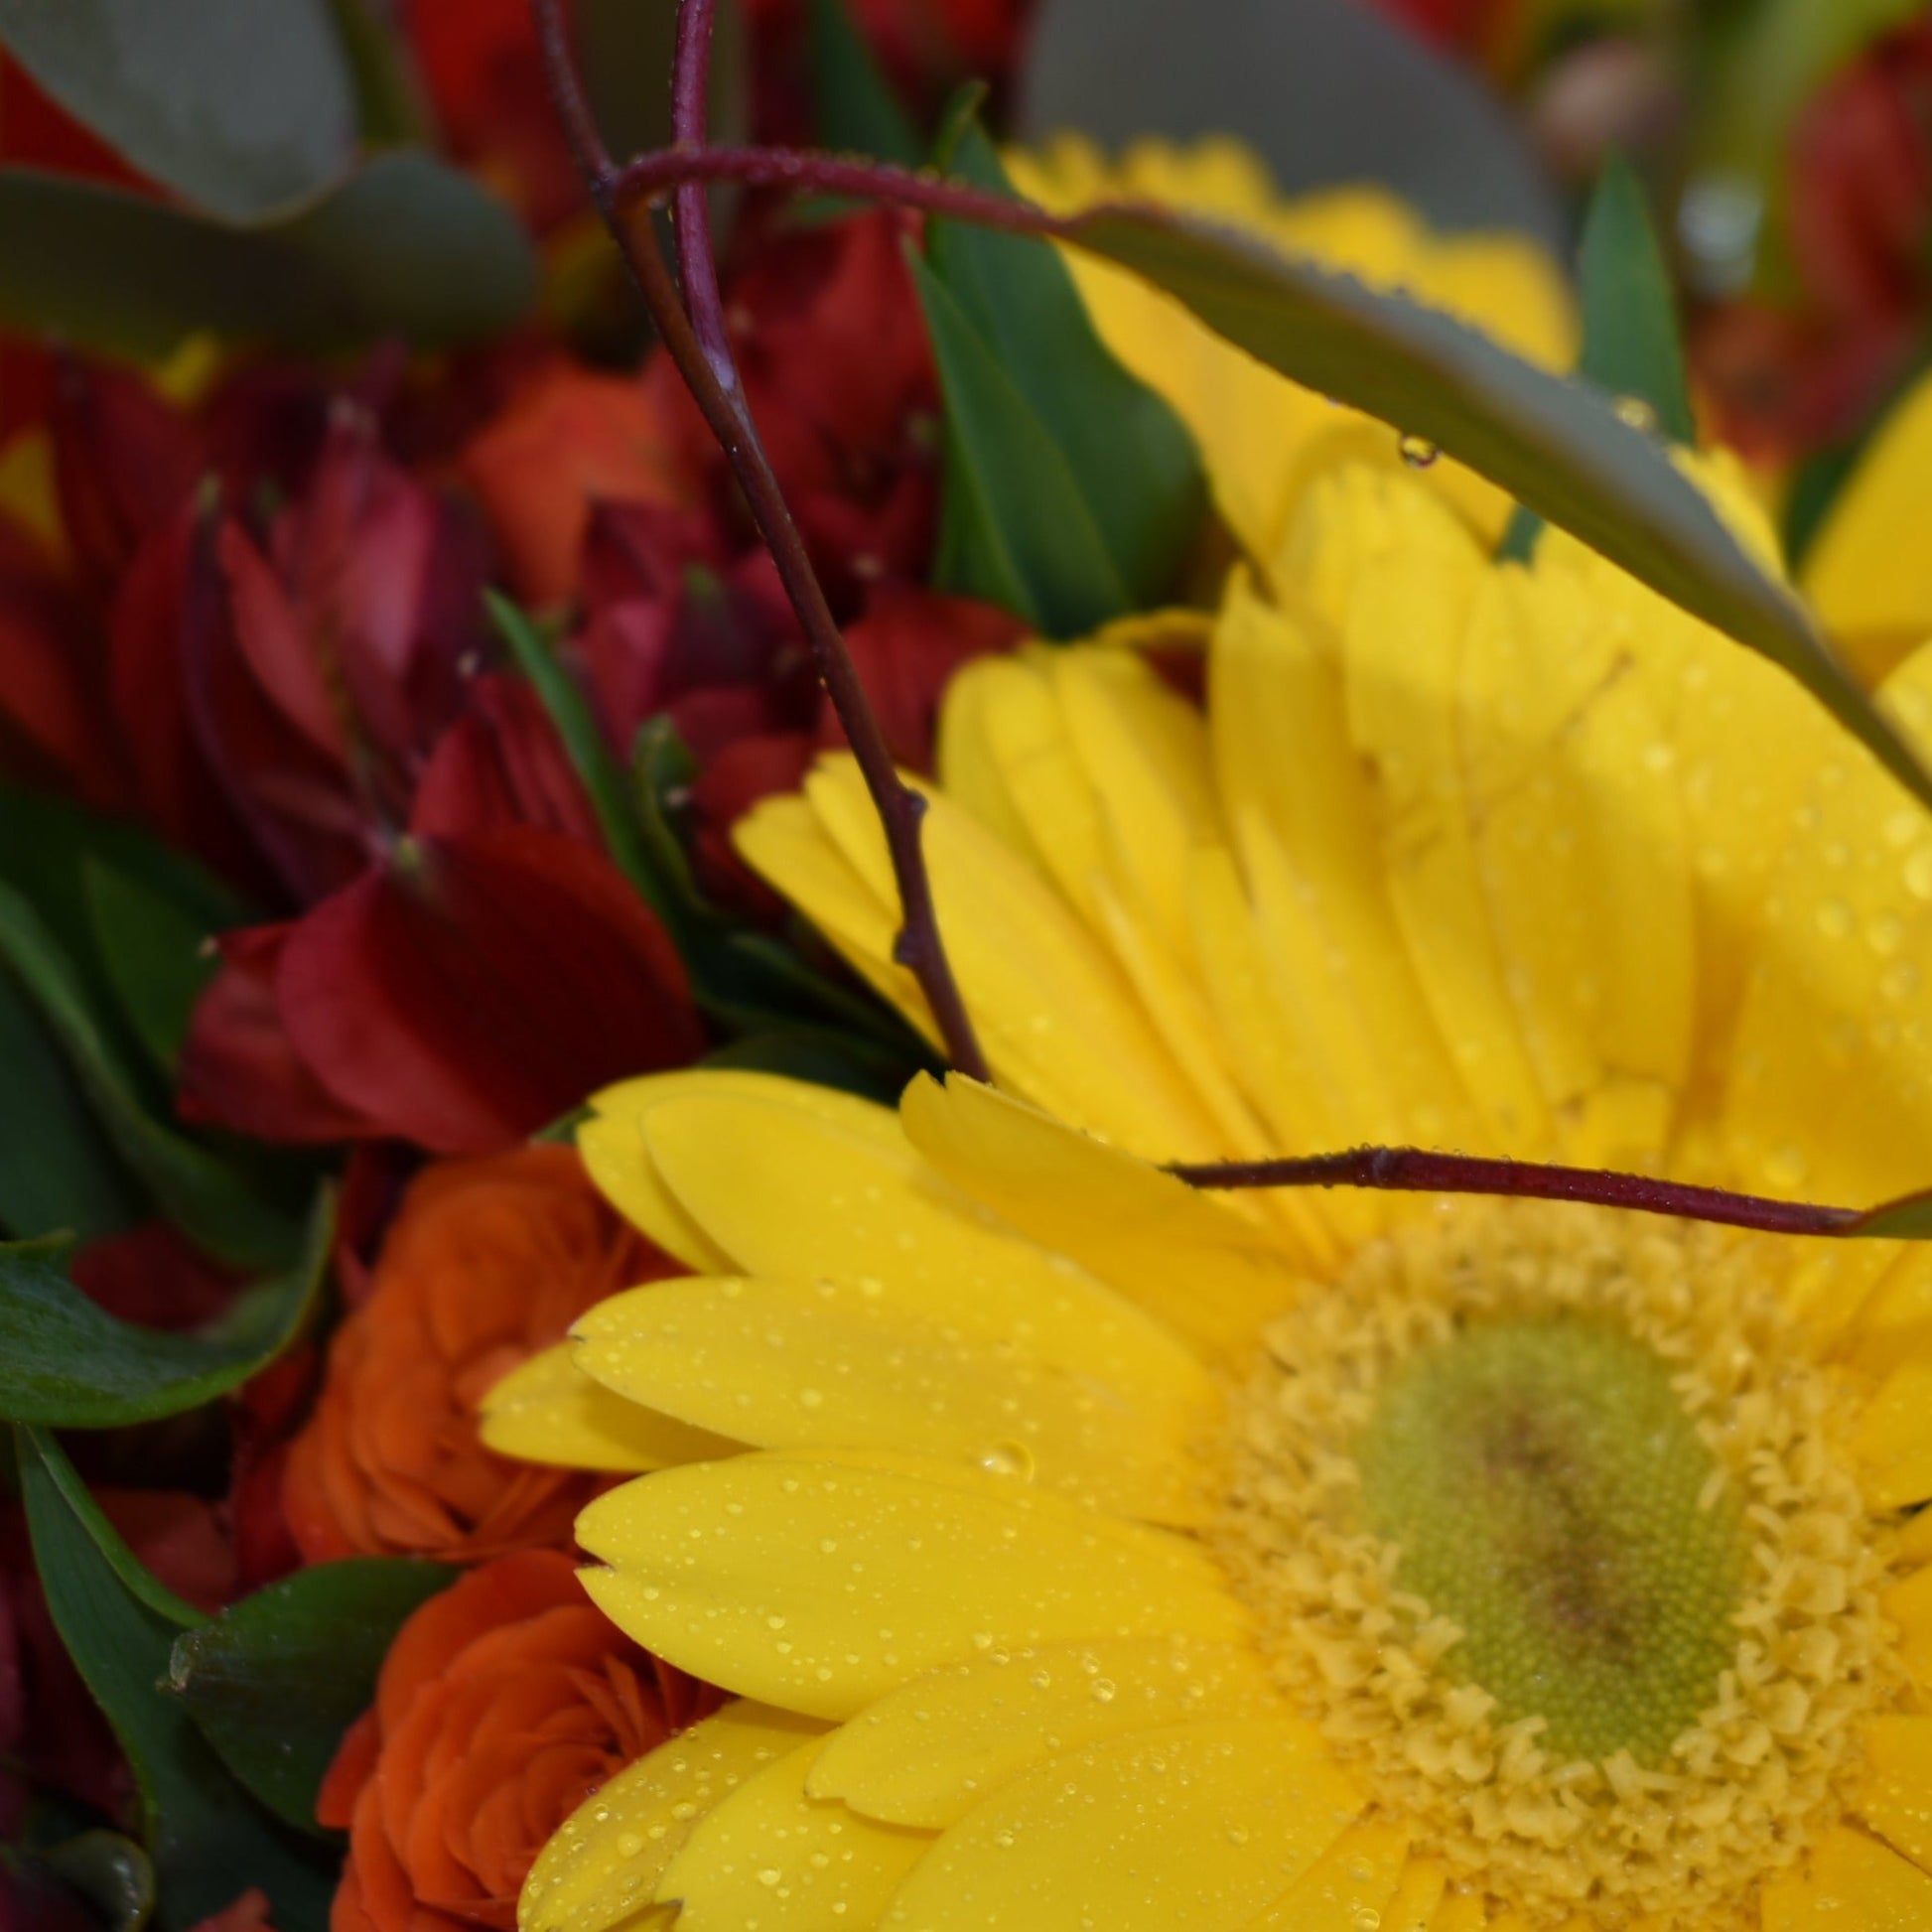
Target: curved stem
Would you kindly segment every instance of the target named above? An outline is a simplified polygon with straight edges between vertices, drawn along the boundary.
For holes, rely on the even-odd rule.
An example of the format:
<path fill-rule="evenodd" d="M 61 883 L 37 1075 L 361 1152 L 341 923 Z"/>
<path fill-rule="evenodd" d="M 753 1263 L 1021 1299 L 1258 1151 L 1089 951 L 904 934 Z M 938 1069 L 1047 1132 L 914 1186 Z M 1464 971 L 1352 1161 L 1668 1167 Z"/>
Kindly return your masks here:
<path fill-rule="evenodd" d="M 628 193 L 596 128 L 570 50 L 559 0 L 530 0 L 549 88 L 577 164 L 673 362 L 731 466 L 800 622 L 820 679 L 847 734 L 885 834 L 903 915 L 895 957 L 911 972 L 923 995 L 952 1065 L 976 1078 L 987 1078 L 986 1065 L 945 952 L 921 848 L 923 799 L 900 780 L 886 739 L 832 615 L 799 531 L 746 410 L 719 315 L 719 343 L 732 382 L 728 388 L 683 305 L 647 214 L 626 218 L 625 207 L 638 198 Z M 693 26 L 690 9 L 708 12 L 708 0 L 681 0 L 678 70 L 681 93 L 702 79 L 709 37 L 702 20 Z M 708 232 L 702 223 L 679 229 L 708 266 Z"/>
<path fill-rule="evenodd" d="M 1209 1189 L 1346 1185 L 1365 1188 L 1436 1193 L 1468 1193 L 1574 1201 L 1783 1234 L 1838 1235 L 1857 1232 L 1871 1217 L 1860 1210 L 1787 1201 L 1657 1179 L 1650 1176 L 1546 1164 L 1446 1154 L 1411 1148 L 1367 1147 L 1297 1159 L 1175 1166 L 1167 1170 L 1192 1186 Z"/>
<path fill-rule="evenodd" d="M 742 385 L 730 344 L 712 242 L 707 195 L 703 183 L 689 183 L 677 189 L 673 201 L 674 238 L 684 303 L 699 341 L 721 385 L 739 406 L 749 428 Z M 672 84 L 672 138 L 677 149 L 701 149 L 707 140 L 707 105 L 716 0 L 683 0 L 678 16 Z"/>

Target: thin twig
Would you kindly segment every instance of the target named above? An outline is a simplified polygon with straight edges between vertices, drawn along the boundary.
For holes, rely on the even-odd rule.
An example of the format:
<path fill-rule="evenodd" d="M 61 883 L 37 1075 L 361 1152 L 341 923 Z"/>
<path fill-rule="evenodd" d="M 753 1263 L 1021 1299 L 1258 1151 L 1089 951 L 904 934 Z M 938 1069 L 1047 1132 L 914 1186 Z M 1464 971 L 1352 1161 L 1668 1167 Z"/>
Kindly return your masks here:
<path fill-rule="evenodd" d="M 847 158 L 815 150 L 778 147 L 679 146 L 639 155 L 619 171 L 612 188 L 621 208 L 685 191 L 689 186 L 726 182 L 804 195 L 846 196 L 1035 235 L 1070 237 L 1076 224 L 1022 199 L 992 194 L 966 184 L 877 161 Z M 1107 204 L 1082 210 L 1083 217 L 1119 205 Z"/>
<path fill-rule="evenodd" d="M 707 193 L 703 183 L 690 183 L 676 189 L 673 200 L 674 242 L 685 307 L 716 378 L 735 403 L 749 430 L 752 425 L 730 341 L 713 250 Z M 672 138 L 676 149 L 702 150 L 707 140 L 708 95 L 716 0 L 683 0 L 678 14 L 672 83 Z"/>
<path fill-rule="evenodd" d="M 1298 1159 L 1174 1166 L 1168 1172 L 1203 1190 L 1334 1185 L 1434 1193 L 1466 1193 L 1576 1201 L 1781 1234 L 1836 1235 L 1854 1233 L 1879 1213 L 1767 1198 L 1623 1173 L 1440 1153 L 1412 1148 L 1367 1147 Z"/>
<path fill-rule="evenodd" d="M 661 342 L 731 465 L 755 522 L 764 540 L 812 651 L 816 669 L 847 735 L 883 827 L 903 911 L 895 952 L 919 985 L 951 1062 L 962 1072 L 984 1080 L 987 1068 L 944 949 L 920 843 L 924 800 L 900 781 L 886 739 L 834 620 L 798 529 L 740 398 L 724 383 L 682 303 L 647 217 L 626 220 L 620 174 L 597 131 L 571 53 L 559 0 L 530 0 L 551 94 L 578 166 L 658 331 Z M 703 36 L 689 28 L 688 10 L 705 0 L 681 0 L 680 51 Z M 680 230 L 709 262 L 703 225 Z M 705 66 L 702 50 L 688 64 L 694 73 Z M 680 84 L 686 77 L 686 62 L 679 60 Z M 719 345 L 729 359 L 729 345 L 721 334 Z"/>

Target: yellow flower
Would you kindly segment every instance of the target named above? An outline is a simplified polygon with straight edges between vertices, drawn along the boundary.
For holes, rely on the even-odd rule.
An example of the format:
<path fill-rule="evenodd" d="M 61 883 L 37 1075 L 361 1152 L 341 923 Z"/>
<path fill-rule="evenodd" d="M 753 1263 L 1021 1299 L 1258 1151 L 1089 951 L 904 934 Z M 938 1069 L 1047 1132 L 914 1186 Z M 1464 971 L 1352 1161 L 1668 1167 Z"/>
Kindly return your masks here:
<path fill-rule="evenodd" d="M 1285 200 L 1255 156 L 1234 141 L 1216 138 L 1184 147 L 1145 140 L 1112 165 L 1085 139 L 1066 135 L 1040 151 L 1006 157 L 1017 188 L 1053 209 L 1072 209 L 1108 199 L 1135 198 L 1172 206 L 1255 234 L 1279 248 L 1455 315 L 1536 363 L 1567 369 L 1576 358 L 1577 325 L 1566 284 L 1546 252 L 1521 236 L 1502 233 L 1433 234 L 1399 199 L 1374 186 L 1347 187 Z M 1222 516 L 1253 556 L 1270 556 L 1308 480 L 1343 456 L 1397 464 L 1401 440 L 1384 425 L 1288 381 L 1214 335 L 1173 301 L 1126 272 L 1070 249 L 1066 256 L 1098 329 L 1120 359 L 1175 406 L 1199 442 Z M 1456 463 L 1443 461 L 1431 479 L 1491 540 L 1501 534 L 1511 506 L 1502 491 Z"/>
<path fill-rule="evenodd" d="M 1826 516 L 1803 566 L 1803 588 L 1853 668 L 1874 682 L 1932 634 L 1932 549 L 1922 541 L 1923 508 L 1932 480 L 1932 377 L 1922 378 L 1885 419 Z"/>
<path fill-rule="evenodd" d="M 951 951 L 1002 1089 L 916 1081 L 898 1110 L 744 1072 L 667 1074 L 603 1094 L 580 1142 L 601 1186 L 697 1277 L 619 1296 L 492 1399 L 498 1448 L 647 1473 L 581 1518 L 591 1593 L 627 1631 L 742 1700 L 607 1785 L 550 1845 L 524 1893 L 525 1932 L 700 1932 L 1321 1929 L 1325 1932 L 1906 1932 L 1932 1914 L 1932 1250 L 1777 1240 L 1565 1205 L 1192 1192 L 1151 1162 L 1409 1141 L 1618 1165 L 1863 1202 L 1923 1179 L 1932 1164 L 1932 1009 L 1917 966 L 1932 939 L 1932 825 L 1786 681 L 1555 535 L 1529 571 L 1495 567 L 1424 483 L 1363 468 L 1315 483 L 1264 582 L 1238 576 L 1207 639 L 1203 714 L 1120 638 L 976 667 L 952 694 L 927 840 Z M 884 849 L 850 763 L 836 759 L 744 825 L 743 848 L 888 995 L 923 1018 L 890 945 L 896 916 Z M 1895 681 L 1907 722 L 1932 719 L 1932 655 Z"/>

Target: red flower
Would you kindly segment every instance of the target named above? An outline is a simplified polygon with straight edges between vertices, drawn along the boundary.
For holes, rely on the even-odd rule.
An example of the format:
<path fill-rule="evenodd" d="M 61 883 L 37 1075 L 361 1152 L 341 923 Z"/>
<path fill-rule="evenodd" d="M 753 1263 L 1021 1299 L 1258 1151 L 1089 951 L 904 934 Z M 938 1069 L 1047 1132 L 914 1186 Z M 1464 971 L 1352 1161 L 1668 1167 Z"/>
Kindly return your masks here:
<path fill-rule="evenodd" d="M 183 1114 L 276 1140 L 394 1136 L 442 1153 L 488 1152 L 520 1141 L 616 1076 L 687 1063 L 703 1045 L 681 962 L 654 916 L 607 859 L 572 837 L 519 826 L 402 843 L 391 857 L 290 926 L 258 929 L 222 941 L 224 966 L 198 1008 L 180 1067 Z"/>

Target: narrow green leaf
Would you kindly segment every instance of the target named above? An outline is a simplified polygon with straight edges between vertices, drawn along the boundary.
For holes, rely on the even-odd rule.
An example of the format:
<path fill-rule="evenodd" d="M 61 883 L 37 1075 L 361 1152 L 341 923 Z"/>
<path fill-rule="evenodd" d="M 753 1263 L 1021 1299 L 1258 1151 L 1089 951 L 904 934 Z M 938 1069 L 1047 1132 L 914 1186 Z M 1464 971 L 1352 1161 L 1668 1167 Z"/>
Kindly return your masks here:
<path fill-rule="evenodd" d="M 1102 341 L 1058 251 L 1038 240 L 958 222 L 929 223 L 926 262 L 1058 452 L 1126 594 L 1124 609 L 1150 609 L 1170 595 L 1201 527 L 1207 504 L 1206 483 L 1190 433 L 1169 403 L 1124 366 Z M 1012 195 L 1011 185 L 993 147 L 969 109 L 952 130 L 945 170 L 992 194 Z M 949 427 L 974 398 L 956 393 L 941 365 Z M 961 424 L 966 440 L 985 445 L 1001 431 L 998 417 L 985 424 Z"/>
<path fill-rule="evenodd" d="M 446 346 L 498 334 L 519 319 L 534 299 L 538 281 L 535 254 L 511 210 L 475 182 L 423 153 L 397 150 L 375 156 L 322 201 L 273 225 L 242 230 L 112 188 L 24 169 L 0 170 L 0 253 L 9 271 L 0 281 L 0 326 L 56 335 L 77 345 L 146 360 L 162 359 L 197 333 L 311 352 L 352 347 L 393 335 L 425 348 Z"/>
<path fill-rule="evenodd" d="M 195 1004 L 216 968 L 207 945 L 210 930 L 205 914 L 185 906 L 125 871 L 91 860 L 84 863 L 81 877 L 97 951 L 126 1023 L 157 1068 L 171 1080 Z"/>
<path fill-rule="evenodd" d="M 808 25 L 811 85 L 818 146 L 831 150 L 869 155 L 907 167 L 917 167 L 925 159 L 923 144 L 911 119 L 880 68 L 844 0 L 809 0 Z"/>
<path fill-rule="evenodd" d="M 1065 457 L 988 343 L 938 276 L 915 256 L 909 256 L 945 398 L 944 510 L 935 582 L 943 589 L 997 603 L 1051 637 L 1076 637 L 1135 607 Z"/>
<path fill-rule="evenodd" d="M 149 1329 L 118 1319 L 84 1297 L 68 1278 L 69 1243 L 58 1238 L 0 1245 L 0 1419 L 55 1427 L 109 1428 L 185 1412 L 235 1388 L 289 1346 L 302 1330 L 316 1305 L 327 1270 L 335 1217 L 327 1194 L 318 1203 L 304 1255 L 296 1266 L 245 1294 L 227 1324 L 216 1334 L 196 1335 Z"/>
<path fill-rule="evenodd" d="M 0 973 L 0 1228 L 24 1237 L 65 1229 L 82 1240 L 95 1239 L 133 1225 L 145 1214 L 141 1194 L 93 1116 L 74 1077 L 30 1002 L 11 979 Z"/>
<path fill-rule="evenodd" d="M 1697 433 L 1679 329 L 1676 300 L 1667 264 L 1653 226 L 1642 183 L 1622 155 L 1612 154 L 1601 171 L 1591 202 L 1579 252 L 1579 290 L 1584 322 L 1581 373 L 1614 397 L 1634 399 L 1648 409 L 1661 433 L 1673 443 L 1694 445 Z"/>
<path fill-rule="evenodd" d="M 1578 280 L 1583 332 L 1580 373 L 1613 398 L 1627 417 L 1649 413 L 1659 431 L 1672 442 L 1694 446 L 1697 434 L 1680 335 L 1675 295 L 1666 261 L 1654 231 L 1641 182 L 1621 155 L 1612 155 L 1598 176 L 1579 251 Z M 1518 507 L 1498 554 L 1505 559 L 1527 561 L 1542 521 Z"/>
<path fill-rule="evenodd" d="M 149 1577 L 147 1589 L 132 1581 L 148 1575 L 87 1497 L 56 1441 L 40 1430 L 15 1431 L 21 1488 L 38 1569 L 54 1623 L 88 1689 L 108 1719 L 135 1774 L 147 1844 L 159 1882 L 156 1918 L 163 1932 L 185 1932 L 255 1884 L 268 1893 L 277 1932 L 325 1932 L 335 1880 L 334 1862 L 297 1840 L 257 1806 L 227 1773 L 179 1702 L 161 1688 L 182 1620 L 201 1621 L 185 1604 L 166 1609 L 167 1595 Z"/>
<path fill-rule="evenodd" d="M 325 0 L 278 0 L 271 9 L 247 0 L 0 0 L 0 40 L 43 88 L 139 171 L 229 221 L 255 221 L 289 210 L 319 195 L 350 162 L 355 133 L 350 75 Z"/>
<path fill-rule="evenodd" d="M 902 1059 L 864 1042 L 816 1032 L 775 1031 L 752 1034 L 712 1052 L 701 1064 L 708 1066 L 759 1071 L 832 1088 L 895 1107 L 910 1076 Z"/>
<path fill-rule="evenodd" d="M 315 1804 L 320 1785 L 347 1727 L 372 1702 L 377 1674 L 397 1629 L 414 1609 L 454 1582 L 457 1571 L 428 1562 L 376 1558 L 322 1564 L 268 1587 L 174 1641 L 168 1683 L 231 1772 L 262 1802 L 300 1830 L 316 1833 Z"/>
<path fill-rule="evenodd" d="M 587 792 L 611 858 L 660 918 L 671 918 L 674 889 L 651 862 L 622 773 L 585 697 L 544 639 L 517 607 L 497 592 L 484 592 L 487 609 L 522 674 L 535 689 Z"/>
<path fill-rule="evenodd" d="M 1235 235 L 1153 210 L 1104 207 L 1070 221 L 1067 238 L 1170 292 L 1218 334 L 1290 377 L 1444 449 L 1678 605 L 1777 663 L 1807 688 L 1921 801 L 1932 806 L 1932 778 L 1831 649 L 1794 594 L 1760 568 L 1657 438 L 1620 420 L 1609 399 L 1589 385 L 1540 370 L 1449 317 Z"/>
<path fill-rule="evenodd" d="M 131 1172 L 144 1183 L 167 1218 L 209 1254 L 239 1266 L 275 1266 L 295 1247 L 294 1231 L 281 1213 L 256 1197 L 234 1172 L 200 1146 L 160 1124 L 143 1107 L 135 1081 L 88 1005 L 73 966 L 54 942 L 44 921 L 24 897 L 10 887 L 0 886 L 0 965 L 10 969 L 62 1045 L 106 1134 Z"/>

